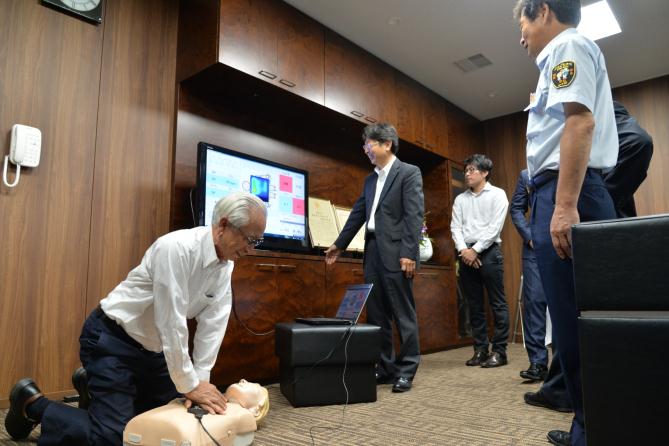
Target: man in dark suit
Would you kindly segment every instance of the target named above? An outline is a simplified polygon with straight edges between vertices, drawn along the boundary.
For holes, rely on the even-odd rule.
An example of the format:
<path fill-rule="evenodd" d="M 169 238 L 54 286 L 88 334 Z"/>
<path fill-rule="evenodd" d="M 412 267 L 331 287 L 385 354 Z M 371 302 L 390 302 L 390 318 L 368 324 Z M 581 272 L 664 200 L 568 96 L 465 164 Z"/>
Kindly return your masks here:
<path fill-rule="evenodd" d="M 364 265 L 365 281 L 374 285 L 367 303 L 368 323 L 380 326 L 382 331 L 382 345 L 380 362 L 377 367 L 377 383 L 393 383 L 392 392 L 404 392 L 410 390 L 420 359 L 418 326 L 412 289 L 412 279 L 419 262 L 419 244 L 424 213 L 424 204 L 421 173 L 418 167 L 400 161 L 395 155 L 398 150 L 398 136 L 395 128 L 386 122 L 368 125 L 363 132 L 364 150 L 376 170 L 366 177 L 362 193 L 354 205 L 349 217 L 339 236 L 332 246 L 326 250 L 326 264 L 333 264 L 351 241 L 362 225 L 366 225 Z M 392 324 L 394 320 L 399 333 L 401 346 L 396 354 L 393 345 Z"/>
<path fill-rule="evenodd" d="M 523 240 L 522 268 L 523 272 L 523 316 L 524 338 L 530 364 L 529 369 L 519 372 L 522 378 L 539 382 L 545 378 L 548 368 L 548 353 L 545 345 L 546 327 L 546 315 L 547 303 L 542 287 L 533 247 L 530 226 L 525 216 L 529 208 L 530 197 L 528 173 L 526 169 L 521 171 L 517 183 L 516 189 L 512 197 L 510 207 L 510 214 L 513 223 Z"/>

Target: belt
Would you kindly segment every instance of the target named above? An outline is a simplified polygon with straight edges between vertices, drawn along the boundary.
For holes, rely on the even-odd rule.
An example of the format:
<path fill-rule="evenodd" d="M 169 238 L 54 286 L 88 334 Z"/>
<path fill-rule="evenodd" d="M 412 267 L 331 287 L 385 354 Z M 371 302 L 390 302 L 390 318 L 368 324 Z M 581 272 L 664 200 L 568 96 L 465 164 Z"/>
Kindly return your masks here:
<path fill-rule="evenodd" d="M 559 174 L 559 170 L 545 170 L 532 177 L 528 185 L 528 189 L 531 191 L 535 191 L 553 180 L 558 178 Z M 603 169 L 593 168 L 587 168 L 586 174 L 589 172 L 594 174 L 603 175 Z"/>

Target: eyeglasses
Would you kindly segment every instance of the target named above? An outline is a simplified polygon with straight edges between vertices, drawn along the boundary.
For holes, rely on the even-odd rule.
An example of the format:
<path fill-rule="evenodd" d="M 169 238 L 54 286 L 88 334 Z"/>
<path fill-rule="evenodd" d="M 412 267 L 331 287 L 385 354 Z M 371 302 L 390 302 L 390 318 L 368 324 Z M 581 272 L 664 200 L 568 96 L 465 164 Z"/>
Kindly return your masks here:
<path fill-rule="evenodd" d="M 374 145 L 378 145 L 380 143 L 376 141 L 374 141 L 370 143 L 366 143 L 362 146 L 364 150 L 371 150 L 371 149 Z"/>
<path fill-rule="evenodd" d="M 469 172 L 469 174 L 480 171 L 479 170 L 479 169 L 474 167 L 471 167 L 464 169 L 463 173 L 468 174 Z"/>
<path fill-rule="evenodd" d="M 246 235 L 241 229 L 234 225 L 230 224 L 233 228 L 237 230 L 245 239 L 248 246 L 252 246 L 257 247 L 263 243 L 265 239 L 261 237 L 257 238 L 250 236 Z"/>

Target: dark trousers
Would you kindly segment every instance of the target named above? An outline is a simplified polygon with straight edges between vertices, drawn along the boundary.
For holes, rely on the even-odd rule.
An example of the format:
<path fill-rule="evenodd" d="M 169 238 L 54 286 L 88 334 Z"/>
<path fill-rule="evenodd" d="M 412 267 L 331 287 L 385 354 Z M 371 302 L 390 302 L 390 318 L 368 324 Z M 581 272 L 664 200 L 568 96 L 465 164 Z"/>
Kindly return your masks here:
<path fill-rule="evenodd" d="M 646 177 L 648 168 L 653 154 L 653 142 L 647 134 L 628 133 L 619 134 L 620 144 L 617 163 L 615 167 L 604 176 L 604 181 L 615 207 L 618 218 L 635 217 L 637 213 L 633 196 Z"/>
<path fill-rule="evenodd" d="M 482 263 L 478 269 L 467 266 L 461 260 L 459 274 L 462 291 L 468 303 L 475 350 L 483 350 L 488 351 L 489 344 L 484 301 L 484 286 L 487 291 L 489 303 L 493 313 L 495 324 L 495 331 L 491 340 L 493 352 L 497 352 L 506 358 L 506 350 L 509 333 L 509 320 L 508 307 L 505 296 L 503 278 L 503 258 L 499 244 L 494 244 L 478 256 Z"/>
<path fill-rule="evenodd" d="M 38 441 L 39 446 L 64 445 L 72 446 L 99 445 L 117 446 L 122 444 L 122 434 L 126 424 L 136 415 L 162 405 L 179 396 L 169 376 L 164 355 L 147 351 L 125 333 L 123 329 L 97 309 L 93 311 L 84 324 L 80 338 L 80 357 L 88 377 L 88 386 L 92 399 L 88 411 L 53 402 L 48 406 L 41 419 L 41 435 Z"/>
<path fill-rule="evenodd" d="M 562 408 L 572 408 L 567 390 L 561 365 L 560 364 L 560 352 L 555 348 L 553 348 L 553 355 L 548 372 L 539 391 L 553 405 Z"/>
<path fill-rule="evenodd" d="M 583 413 L 582 386 L 580 372 L 580 360 L 578 338 L 578 313 L 575 296 L 572 260 L 559 258 L 552 244 L 550 233 L 550 224 L 553 214 L 557 184 L 557 175 L 539 175 L 532 181 L 534 189 L 531 221 L 530 222 L 537 261 L 553 324 L 553 333 L 560 355 L 560 359 L 570 400 L 575 414 L 571 429 L 573 445 L 585 445 L 585 430 Z M 577 204 L 581 222 L 615 218 L 613 203 L 600 174 L 588 168 Z"/>
<path fill-rule="evenodd" d="M 548 352 L 545 345 L 546 329 L 546 313 L 547 305 L 546 298 L 544 293 L 534 252 L 528 247 L 527 252 L 524 252 L 523 259 L 523 323 L 525 344 L 530 362 L 544 365 L 548 365 Z"/>
<path fill-rule="evenodd" d="M 364 276 L 367 283 L 372 283 L 373 287 L 367 302 L 367 322 L 380 327 L 382 340 L 380 362 L 378 366 L 378 373 L 391 377 L 402 377 L 413 379 L 420 361 L 419 334 L 412 287 L 412 280 L 405 277 L 404 272 L 390 272 L 385 269 L 381 260 L 376 240 L 372 238 L 367 241 L 365 248 Z M 394 350 L 392 324 L 394 320 L 400 339 L 400 349 L 396 354 Z"/>

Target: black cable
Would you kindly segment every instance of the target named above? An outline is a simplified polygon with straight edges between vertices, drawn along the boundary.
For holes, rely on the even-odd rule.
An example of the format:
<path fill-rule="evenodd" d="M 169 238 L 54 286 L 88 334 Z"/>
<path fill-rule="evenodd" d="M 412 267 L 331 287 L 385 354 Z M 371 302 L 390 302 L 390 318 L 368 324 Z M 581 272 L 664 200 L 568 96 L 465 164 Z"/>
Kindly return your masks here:
<path fill-rule="evenodd" d="M 203 416 L 207 414 L 207 411 L 197 405 L 194 405 L 187 409 L 188 413 L 192 413 L 198 421 L 205 433 L 209 436 L 216 446 L 221 446 L 205 427 L 202 421 Z"/>
<path fill-rule="evenodd" d="M 192 188 L 191 188 L 189 193 L 189 197 L 191 212 L 193 223 L 194 226 L 198 226 L 198 221 L 197 223 L 196 218 L 193 203 L 193 199 L 192 195 L 194 190 L 196 189 Z"/>
<path fill-rule="evenodd" d="M 266 336 L 274 333 L 276 331 L 273 329 L 266 332 L 261 333 L 257 333 L 248 327 L 239 317 L 236 310 L 234 292 L 232 285 L 232 281 L 230 283 L 232 302 L 232 311 L 236 320 L 237 320 L 240 325 L 250 333 L 255 336 Z"/>
<path fill-rule="evenodd" d="M 349 342 L 352 336 L 351 328 L 354 327 L 351 325 L 345 333 L 345 335 L 350 333 L 346 340 L 344 347 L 344 353 L 345 359 L 343 371 L 342 376 L 342 384 L 343 384 L 346 396 L 344 405 L 342 409 L 342 416 L 339 425 L 335 427 L 321 426 L 316 425 L 311 427 L 309 431 L 311 440 L 311 444 L 315 446 L 314 430 L 317 429 L 334 431 L 342 428 L 344 424 L 345 416 L 345 411 L 349 402 L 349 392 L 345 381 L 348 359 L 347 351 Z"/>

